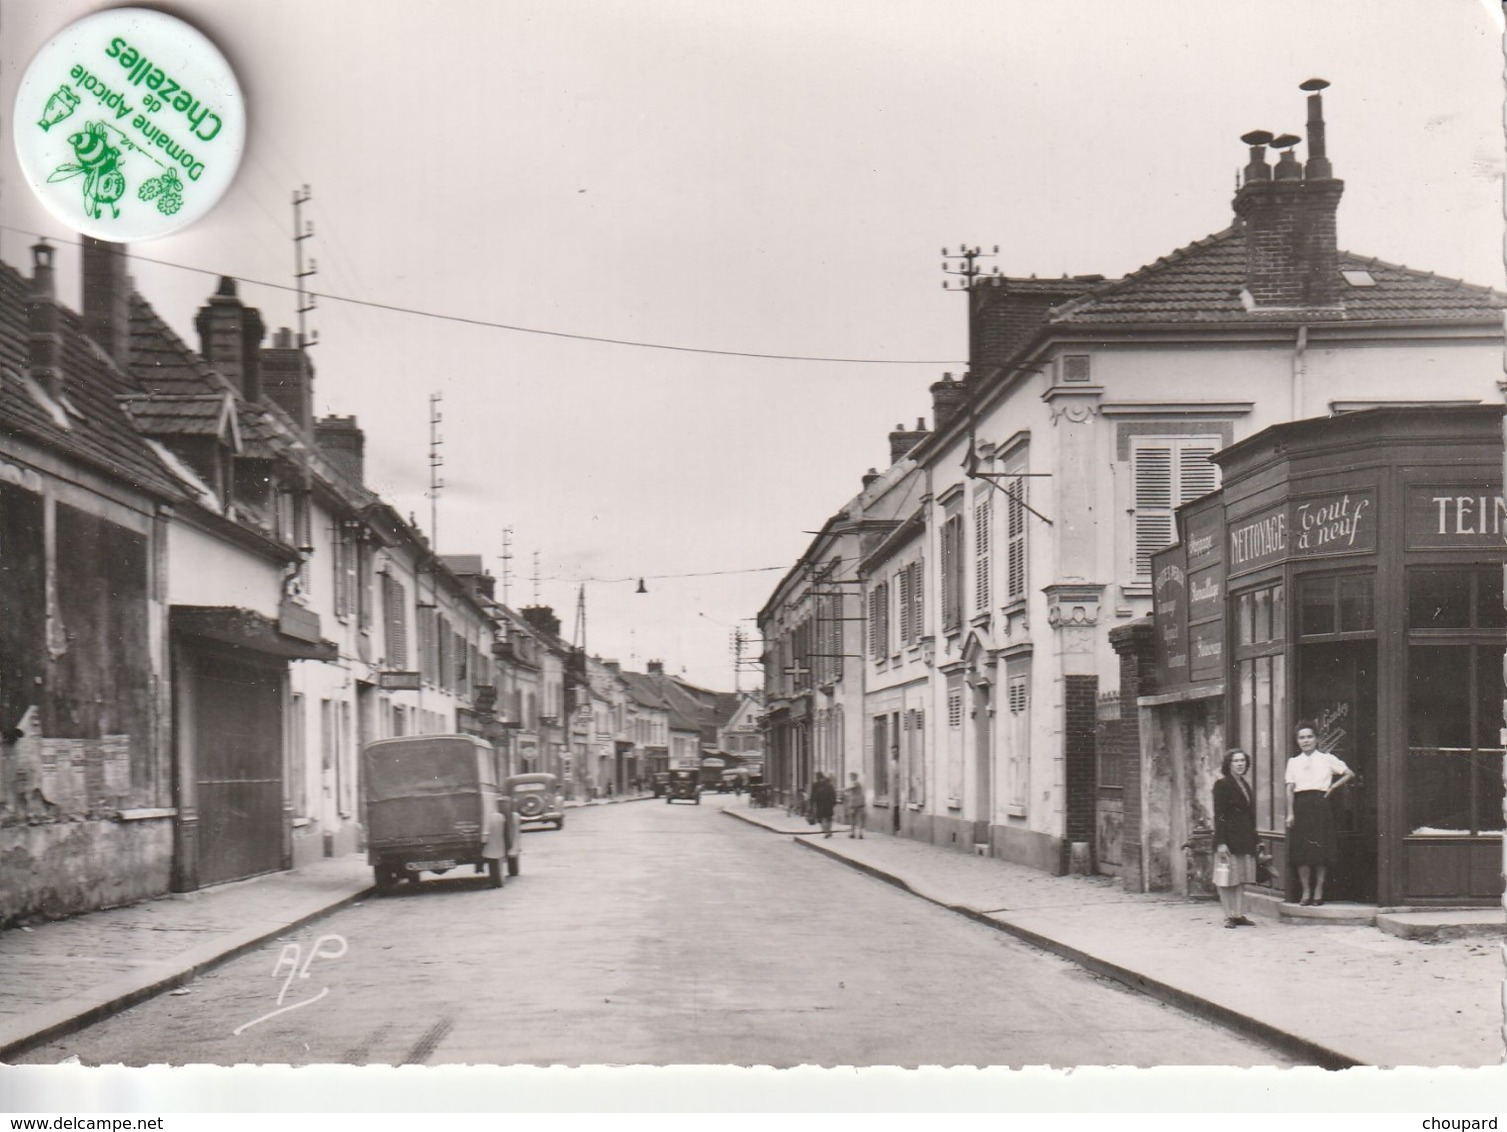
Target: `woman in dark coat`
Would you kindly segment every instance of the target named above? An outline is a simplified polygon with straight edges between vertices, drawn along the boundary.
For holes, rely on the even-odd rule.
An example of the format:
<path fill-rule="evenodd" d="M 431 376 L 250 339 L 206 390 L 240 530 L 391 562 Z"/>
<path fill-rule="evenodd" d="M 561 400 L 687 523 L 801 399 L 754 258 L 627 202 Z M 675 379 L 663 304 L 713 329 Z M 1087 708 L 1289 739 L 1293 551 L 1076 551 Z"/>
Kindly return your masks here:
<path fill-rule="evenodd" d="M 1213 786 L 1213 811 L 1216 878 L 1215 884 L 1225 915 L 1225 928 L 1254 925 L 1244 914 L 1244 885 L 1256 881 L 1256 827 L 1252 792 L 1248 781 L 1249 757 L 1239 748 L 1229 750 L 1223 761 L 1220 776 Z"/>
<path fill-rule="evenodd" d="M 810 803 L 812 816 L 820 823 L 825 837 L 830 838 L 832 834 L 832 824 L 837 800 L 835 785 L 824 773 L 818 772 L 810 792 Z"/>

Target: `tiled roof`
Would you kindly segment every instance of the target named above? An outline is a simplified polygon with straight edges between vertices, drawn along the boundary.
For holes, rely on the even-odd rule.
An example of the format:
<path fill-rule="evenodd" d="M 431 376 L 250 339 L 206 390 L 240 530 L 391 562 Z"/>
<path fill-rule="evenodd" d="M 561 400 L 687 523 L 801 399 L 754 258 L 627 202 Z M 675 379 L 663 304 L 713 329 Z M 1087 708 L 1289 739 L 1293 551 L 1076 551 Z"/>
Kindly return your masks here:
<path fill-rule="evenodd" d="M 1199 240 L 1055 310 L 1049 326 L 1261 323 L 1274 321 L 1494 320 L 1507 303 L 1507 295 L 1487 288 L 1340 251 L 1339 270 L 1368 272 L 1376 284 L 1360 287 L 1341 281 L 1341 307 L 1300 310 L 1286 309 L 1246 309 L 1239 296 L 1245 284 L 1246 254 L 1244 232 L 1236 226 Z"/>
<path fill-rule="evenodd" d="M 228 384 L 208 367 L 157 314 L 145 299 L 133 292 L 131 298 L 130 331 L 130 374 L 145 393 L 154 394 L 182 394 L 216 392 L 228 388 Z"/>
<path fill-rule="evenodd" d="M 59 320 L 62 342 L 63 397 L 54 403 L 26 377 L 27 355 L 26 305 L 30 282 L 11 266 L 0 264 L 0 430 L 19 435 L 75 457 L 90 467 L 162 498 L 183 500 L 183 488 L 130 423 L 118 399 L 135 392 L 99 350 L 82 333 L 77 315 L 60 305 Z"/>
<path fill-rule="evenodd" d="M 147 436 L 158 437 L 179 435 L 198 436 L 219 436 L 224 430 L 229 405 L 226 394 L 198 394 L 155 396 L 138 394 L 121 397 L 122 404 L 140 432 Z"/>

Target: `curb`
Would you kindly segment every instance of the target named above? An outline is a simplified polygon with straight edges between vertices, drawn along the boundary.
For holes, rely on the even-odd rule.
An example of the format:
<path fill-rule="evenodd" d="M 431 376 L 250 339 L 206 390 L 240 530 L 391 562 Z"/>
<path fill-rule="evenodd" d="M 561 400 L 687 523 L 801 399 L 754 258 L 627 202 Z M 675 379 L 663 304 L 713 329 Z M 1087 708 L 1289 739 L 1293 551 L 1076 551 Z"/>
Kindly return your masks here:
<path fill-rule="evenodd" d="M 218 940 L 187 951 L 136 976 L 117 981 L 98 992 L 82 994 L 33 1012 L 31 1021 L 24 1020 L 12 1026 L 0 1025 L 0 1061 L 90 1025 L 168 990 L 192 981 L 195 977 L 276 937 L 304 926 L 332 912 L 366 898 L 376 890 L 368 885 L 317 908 L 313 908 L 284 923 L 232 932 Z"/>
<path fill-rule="evenodd" d="M 902 878 L 870 864 L 849 858 L 841 853 L 797 835 L 793 840 L 798 844 L 898 888 L 921 899 L 1068 960 L 1152 998 L 1261 1041 L 1325 1069 L 1347 1069 L 1366 1064 L 1337 1051 L 1241 1013 L 1212 1000 L 1190 993 L 1026 928 L 994 918 L 987 913 L 967 905 L 951 904 L 918 890 Z"/>

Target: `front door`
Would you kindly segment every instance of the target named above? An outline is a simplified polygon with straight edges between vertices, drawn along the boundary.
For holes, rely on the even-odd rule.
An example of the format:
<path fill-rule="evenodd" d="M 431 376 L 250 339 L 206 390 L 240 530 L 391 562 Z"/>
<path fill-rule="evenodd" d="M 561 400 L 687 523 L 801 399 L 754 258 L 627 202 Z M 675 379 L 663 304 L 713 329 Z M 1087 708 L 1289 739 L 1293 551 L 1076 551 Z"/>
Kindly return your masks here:
<path fill-rule="evenodd" d="M 227 658 L 202 654 L 195 658 L 191 672 L 198 804 L 200 822 L 198 879 L 201 884 L 215 884 L 284 868 L 283 840 L 282 671 L 276 667 L 247 664 Z"/>
<path fill-rule="evenodd" d="M 1298 660 L 1299 720 L 1311 720 L 1317 727 L 1321 750 L 1329 751 L 1348 765 L 1358 778 L 1331 795 L 1330 804 L 1338 829 L 1338 859 L 1325 886 L 1325 897 L 1373 904 L 1377 897 L 1377 852 L 1378 840 L 1376 730 L 1376 645 L 1374 639 L 1303 644 Z"/>

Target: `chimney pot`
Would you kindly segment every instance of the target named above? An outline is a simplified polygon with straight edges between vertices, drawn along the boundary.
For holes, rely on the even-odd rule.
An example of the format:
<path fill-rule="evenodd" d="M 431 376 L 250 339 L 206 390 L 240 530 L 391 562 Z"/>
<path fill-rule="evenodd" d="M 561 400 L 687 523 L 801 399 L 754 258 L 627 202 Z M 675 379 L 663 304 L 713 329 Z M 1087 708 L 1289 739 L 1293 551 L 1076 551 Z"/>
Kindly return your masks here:
<path fill-rule="evenodd" d="M 32 379 L 56 400 L 63 392 L 61 362 L 62 346 L 60 314 L 56 300 L 53 264 L 53 248 L 44 240 L 32 246 L 33 272 L 27 306 L 28 324 L 28 371 Z"/>

